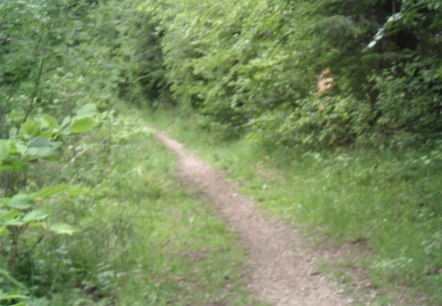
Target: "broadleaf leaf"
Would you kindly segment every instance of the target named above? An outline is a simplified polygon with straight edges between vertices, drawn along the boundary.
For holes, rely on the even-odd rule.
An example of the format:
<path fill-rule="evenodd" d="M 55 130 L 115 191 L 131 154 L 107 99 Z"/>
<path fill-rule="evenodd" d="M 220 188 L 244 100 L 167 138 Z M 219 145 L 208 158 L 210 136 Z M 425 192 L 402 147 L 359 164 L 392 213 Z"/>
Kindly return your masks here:
<path fill-rule="evenodd" d="M 74 120 L 70 129 L 70 132 L 73 133 L 82 133 L 94 127 L 95 123 L 95 122 L 92 118 L 88 117 L 85 117 L 81 118 L 74 118 Z"/>

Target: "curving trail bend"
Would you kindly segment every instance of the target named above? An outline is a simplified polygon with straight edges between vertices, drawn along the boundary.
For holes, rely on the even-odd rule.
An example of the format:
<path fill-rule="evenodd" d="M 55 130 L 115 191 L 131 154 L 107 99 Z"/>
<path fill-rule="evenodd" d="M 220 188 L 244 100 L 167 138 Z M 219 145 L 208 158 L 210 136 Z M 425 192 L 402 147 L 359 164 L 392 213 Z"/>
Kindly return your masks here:
<path fill-rule="evenodd" d="M 295 229 L 290 228 L 274 219 L 262 215 L 255 207 L 254 203 L 246 197 L 237 194 L 231 184 L 225 180 L 222 174 L 184 148 L 184 146 L 163 132 L 157 132 L 154 136 L 179 157 L 177 168 L 177 177 L 187 190 L 195 191 L 213 204 L 218 212 L 238 235 L 242 244 L 247 251 L 250 276 L 246 281 L 250 290 L 254 293 L 257 298 L 272 305 L 285 306 L 297 305 L 302 306 L 337 306 L 352 305 L 352 300 L 344 295 L 342 290 L 336 284 L 329 281 L 316 270 L 321 254 L 316 254 L 308 245 Z"/>

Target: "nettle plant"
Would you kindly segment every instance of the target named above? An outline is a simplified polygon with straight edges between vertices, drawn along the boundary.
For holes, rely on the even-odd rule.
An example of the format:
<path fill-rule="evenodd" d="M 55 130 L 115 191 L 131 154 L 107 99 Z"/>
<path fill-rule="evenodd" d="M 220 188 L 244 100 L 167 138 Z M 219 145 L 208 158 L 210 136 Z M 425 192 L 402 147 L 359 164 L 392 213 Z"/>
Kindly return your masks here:
<path fill-rule="evenodd" d="M 97 110 L 94 104 L 87 104 L 80 108 L 74 116 L 68 116 L 60 123 L 52 116 L 44 114 L 28 119 L 18 128 L 12 128 L 7 139 L 0 139 L 0 172 L 2 183 L 3 195 L 0 199 L 0 256 L 2 260 L 0 270 L 0 301 L 9 301 L 13 304 L 14 300 L 26 298 L 20 294 L 27 291 L 15 278 L 19 261 L 33 250 L 43 238 L 45 234 L 51 233 L 72 235 L 76 230 L 70 225 L 51 220 L 49 211 L 45 210 L 44 205 L 50 197 L 63 193 L 68 193 L 73 195 L 84 192 L 84 188 L 63 184 L 47 186 L 34 191 L 27 179 L 28 173 L 31 168 L 37 168 L 45 161 L 52 161 L 56 162 L 61 160 L 63 149 L 63 139 L 75 135 L 83 133 L 95 126 L 97 119 Z M 37 238 L 31 235 L 34 238 L 23 238 L 27 232 L 38 233 Z M 32 240 L 21 244 L 19 239 Z"/>

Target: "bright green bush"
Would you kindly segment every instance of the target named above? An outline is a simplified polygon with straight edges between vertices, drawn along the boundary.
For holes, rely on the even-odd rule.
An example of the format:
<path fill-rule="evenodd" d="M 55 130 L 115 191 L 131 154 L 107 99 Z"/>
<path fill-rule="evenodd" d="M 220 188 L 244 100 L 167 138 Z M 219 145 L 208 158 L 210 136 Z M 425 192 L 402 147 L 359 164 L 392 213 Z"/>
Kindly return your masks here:
<path fill-rule="evenodd" d="M 216 129 L 231 129 L 240 131 L 271 118 L 282 123 L 271 125 L 278 129 L 282 125 L 298 132 L 284 134 L 278 141 L 285 142 L 292 136 L 289 142 L 322 145 L 346 145 L 356 143 L 412 143 L 423 142 L 431 145 L 441 129 L 440 114 L 440 68 L 441 58 L 440 25 L 441 5 L 436 1 L 388 1 L 287 1 L 275 0 L 262 2 L 250 1 L 225 1 L 221 2 L 188 0 L 177 3 L 152 1 L 146 10 L 158 21 L 159 27 L 155 42 L 161 42 L 161 52 L 157 46 L 144 46 L 146 52 L 155 52 L 157 66 L 150 65 L 158 74 L 145 67 L 146 87 L 164 77 L 161 84 L 168 84 L 176 103 L 203 116 L 203 123 Z M 336 84 L 328 94 L 331 106 L 320 112 L 314 111 L 321 102 L 314 94 L 320 71 L 329 67 Z M 277 137 L 278 131 L 269 131 L 270 125 L 264 130 Z M 264 129 L 258 125 L 252 130 L 259 131 Z M 263 139 L 270 137 L 262 134 Z"/>
<path fill-rule="evenodd" d="M 342 97 L 338 96 L 324 97 L 313 96 L 298 101 L 298 106 L 294 109 L 287 107 L 265 113 L 254 121 L 250 137 L 259 140 L 272 143 L 277 146 L 292 147 L 296 147 L 299 149 L 314 149 L 318 147 L 318 144 L 330 146 L 338 146 L 351 144 L 368 133 L 370 127 L 366 122 L 372 117 L 369 104 L 363 101 L 359 101 L 353 97 Z"/>
<path fill-rule="evenodd" d="M 106 25 L 99 23 L 99 17 L 103 15 L 95 2 L 81 1 L 76 2 L 44 0 L 39 1 L 27 0 L 16 2 L 5 2 L 0 4 L 0 108 L 0 242 L 2 246 L 0 254 L 0 299 L 2 304 L 12 305 L 24 299 L 24 295 L 31 296 L 44 295 L 58 281 L 63 282 L 63 276 L 57 281 L 57 275 L 72 276 L 72 271 L 56 271 L 64 267 L 38 271 L 34 269 L 44 256 L 38 256 L 43 241 L 55 233 L 73 234 L 72 227 L 68 226 L 70 218 L 60 217 L 54 213 L 56 205 L 52 205 L 52 197 L 58 194 L 70 192 L 78 196 L 78 191 L 67 177 L 61 178 L 55 162 L 68 166 L 87 146 L 77 135 L 95 127 L 97 106 L 102 110 L 113 104 L 118 88 L 116 78 L 122 66 L 110 65 L 114 40 L 109 31 L 102 31 Z M 62 151 L 75 152 L 68 160 Z M 51 254 L 52 258 L 57 257 L 53 249 L 43 254 Z M 48 176 L 42 175 L 47 171 L 54 171 Z M 62 202 L 71 202 L 68 196 Z M 50 279 L 51 273 L 55 273 L 55 278 Z M 92 36 L 88 33 L 101 35 Z"/>

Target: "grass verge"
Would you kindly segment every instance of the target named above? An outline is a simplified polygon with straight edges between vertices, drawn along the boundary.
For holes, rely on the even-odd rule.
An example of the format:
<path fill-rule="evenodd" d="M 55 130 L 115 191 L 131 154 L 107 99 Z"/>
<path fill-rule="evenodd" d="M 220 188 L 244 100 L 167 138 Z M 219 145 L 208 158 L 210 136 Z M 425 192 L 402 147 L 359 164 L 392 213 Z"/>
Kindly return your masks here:
<path fill-rule="evenodd" d="M 46 174 L 56 180 L 69 180 L 74 185 L 80 183 L 89 187 L 89 193 L 73 198 L 57 198 L 50 205 L 55 218 L 77 226 L 78 232 L 72 237 L 48 236 L 36 249 L 25 268 L 32 270 L 32 276 L 28 282 L 33 283 L 34 302 L 42 305 L 258 305 L 245 291 L 242 285 L 244 255 L 234 236 L 217 215 L 210 204 L 189 196 L 174 181 L 174 157 L 157 142 L 149 132 L 143 131 L 143 123 L 134 112 L 126 112 L 124 116 L 114 117 L 83 141 L 83 153 L 62 169 L 55 169 L 48 165 Z"/>
<path fill-rule="evenodd" d="M 332 266 L 340 266 L 338 271 L 347 265 L 347 271 L 357 265 L 362 266 L 369 275 L 370 281 L 369 288 L 376 288 L 378 294 L 373 301 L 379 305 L 397 304 L 406 305 L 442 305 L 442 211 L 440 203 L 442 184 L 441 174 L 442 164 L 439 153 L 415 150 L 391 151 L 350 150 L 313 152 L 302 152 L 254 143 L 245 139 L 227 140 L 219 133 L 203 130 L 197 127 L 191 115 L 180 116 L 173 112 L 159 111 L 145 115 L 157 128 L 165 130 L 221 169 L 227 170 L 230 178 L 241 181 L 242 190 L 253 197 L 265 212 L 277 215 L 290 224 L 318 233 L 324 233 L 338 244 L 360 246 L 369 251 L 362 257 L 353 260 L 349 267 L 349 258 L 342 258 L 342 264 L 335 262 Z M 346 273 L 346 283 L 352 281 Z"/>

